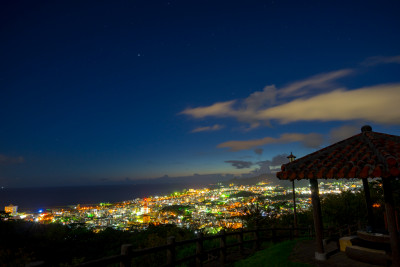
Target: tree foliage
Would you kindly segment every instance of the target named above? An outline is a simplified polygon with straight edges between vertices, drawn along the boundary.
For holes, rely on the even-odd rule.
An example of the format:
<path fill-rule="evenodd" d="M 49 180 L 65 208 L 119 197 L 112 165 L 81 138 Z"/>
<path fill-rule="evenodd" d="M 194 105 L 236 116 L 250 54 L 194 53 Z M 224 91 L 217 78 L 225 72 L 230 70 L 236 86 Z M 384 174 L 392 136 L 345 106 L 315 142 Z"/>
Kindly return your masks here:
<path fill-rule="evenodd" d="M 323 197 L 321 202 L 322 216 L 325 226 L 330 227 L 339 227 L 345 225 L 349 225 L 358 223 L 360 221 L 364 222 L 366 219 L 366 208 L 364 194 L 360 192 L 355 193 L 348 191 L 344 191 L 339 194 L 330 194 Z"/>
<path fill-rule="evenodd" d="M 121 249 L 121 244 L 133 244 L 134 248 L 138 249 L 164 245 L 168 236 L 175 236 L 177 240 L 182 240 L 194 238 L 194 233 L 189 230 L 180 228 L 174 225 L 164 225 L 160 226 L 150 225 L 147 230 L 130 232 L 117 230 L 111 228 L 107 228 L 99 233 L 95 233 L 88 229 L 79 225 L 76 225 L 72 227 L 59 224 L 42 224 L 20 221 L 0 221 L 0 266 L 23 266 L 28 263 L 34 261 L 44 261 L 50 266 L 70 266 L 76 263 L 119 254 Z M 157 266 L 164 264 L 165 257 L 155 257 L 161 262 L 155 262 L 150 257 L 141 259 L 142 266 Z"/>
<path fill-rule="evenodd" d="M 162 211 L 165 212 L 171 212 L 177 215 L 184 215 L 188 213 L 189 213 L 189 208 L 190 210 L 191 206 L 185 205 L 172 205 L 170 206 L 166 206 L 162 208 Z"/>
<path fill-rule="evenodd" d="M 259 194 L 253 192 L 247 191 L 239 191 L 239 192 L 232 194 L 228 197 L 232 198 L 245 197 L 253 197 L 259 195 Z"/>
<path fill-rule="evenodd" d="M 270 205 L 266 202 L 259 199 L 255 202 L 243 207 L 242 212 L 245 214 L 241 218 L 245 226 L 249 228 L 260 227 L 270 227 L 276 223 L 279 215 L 280 207 L 272 205 Z"/>

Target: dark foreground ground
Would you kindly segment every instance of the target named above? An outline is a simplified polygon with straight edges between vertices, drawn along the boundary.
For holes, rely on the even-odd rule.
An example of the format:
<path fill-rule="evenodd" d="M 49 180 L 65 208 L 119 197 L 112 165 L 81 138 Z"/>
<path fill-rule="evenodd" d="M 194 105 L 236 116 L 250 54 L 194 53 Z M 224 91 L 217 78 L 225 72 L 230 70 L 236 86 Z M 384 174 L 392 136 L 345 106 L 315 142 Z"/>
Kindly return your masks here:
<path fill-rule="evenodd" d="M 295 245 L 290 253 L 288 261 L 290 262 L 307 264 L 311 266 L 326 267 L 324 266 L 331 267 L 378 267 L 375 265 L 359 262 L 348 258 L 345 253 L 339 251 L 333 254 L 325 261 L 317 261 L 314 256 L 315 250 L 315 240 L 299 240 Z M 240 253 L 232 253 L 227 256 L 227 261 L 225 265 L 226 266 L 230 267 L 235 265 L 235 263 L 241 260 L 252 256 L 250 249 L 244 255 L 240 255 Z M 208 262 L 204 264 L 204 267 L 214 267 L 221 266 L 219 259 L 215 259 Z M 327 247 L 327 252 L 337 250 L 336 243 L 330 243 Z M 264 266 L 270 266 L 266 261 Z M 278 266 L 285 266 L 285 262 L 283 265 Z"/>
<path fill-rule="evenodd" d="M 289 258 L 290 261 L 295 262 L 307 263 L 313 266 L 324 266 L 331 267 L 335 266 L 340 267 L 373 267 L 377 266 L 356 261 L 348 258 L 344 252 L 338 252 L 329 257 L 327 261 L 317 261 L 314 256 L 315 250 L 315 240 L 302 240 L 297 243 L 294 248 Z M 336 244 L 331 243 L 327 245 L 328 251 L 332 251 L 336 249 Z"/>

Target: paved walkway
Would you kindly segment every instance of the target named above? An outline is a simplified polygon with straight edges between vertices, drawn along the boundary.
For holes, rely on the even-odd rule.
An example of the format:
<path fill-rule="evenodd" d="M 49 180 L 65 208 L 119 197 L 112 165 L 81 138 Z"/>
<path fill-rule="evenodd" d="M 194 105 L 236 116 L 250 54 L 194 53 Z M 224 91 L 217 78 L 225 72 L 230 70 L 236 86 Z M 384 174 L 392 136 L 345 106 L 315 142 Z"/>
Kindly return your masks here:
<path fill-rule="evenodd" d="M 311 265 L 320 267 L 324 266 L 331 267 L 335 266 L 340 267 L 375 267 L 378 265 L 374 265 L 360 262 L 350 259 L 346 256 L 344 252 L 338 252 L 329 257 L 327 261 L 319 261 L 315 260 L 315 240 L 304 240 L 298 242 L 295 246 L 289 258 L 293 262 L 297 262 L 306 263 Z M 335 243 L 330 243 L 327 247 L 327 252 L 333 251 L 337 248 Z"/>

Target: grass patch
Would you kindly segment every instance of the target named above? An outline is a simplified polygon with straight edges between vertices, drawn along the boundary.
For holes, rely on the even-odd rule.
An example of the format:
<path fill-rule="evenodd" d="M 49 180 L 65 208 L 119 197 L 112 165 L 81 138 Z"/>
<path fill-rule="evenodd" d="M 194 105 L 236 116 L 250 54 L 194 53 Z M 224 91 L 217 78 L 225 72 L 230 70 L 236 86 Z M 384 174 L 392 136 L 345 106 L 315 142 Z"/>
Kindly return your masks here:
<path fill-rule="evenodd" d="M 295 245 L 299 240 L 293 240 L 289 241 L 285 241 L 278 244 L 272 246 L 264 250 L 256 252 L 254 255 L 243 260 L 234 263 L 234 267 L 259 266 L 277 266 L 282 267 L 286 266 L 291 267 L 307 267 L 312 266 L 307 264 L 290 262 L 288 258 Z"/>

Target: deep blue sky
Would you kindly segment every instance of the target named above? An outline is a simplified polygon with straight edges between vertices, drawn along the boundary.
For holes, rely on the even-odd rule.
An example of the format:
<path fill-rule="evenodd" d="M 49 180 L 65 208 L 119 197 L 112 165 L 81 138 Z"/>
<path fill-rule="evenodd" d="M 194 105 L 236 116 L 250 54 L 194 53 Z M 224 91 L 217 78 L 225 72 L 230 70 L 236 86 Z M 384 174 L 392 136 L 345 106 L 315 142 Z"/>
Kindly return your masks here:
<path fill-rule="evenodd" d="M 202 179 L 202 175 L 227 174 L 249 176 L 271 171 L 286 160 L 284 156 L 291 152 L 300 157 L 338 140 L 358 133 L 362 124 L 370 124 L 375 131 L 400 135 L 400 1 L 174 1 L 2 1 L 0 8 L 0 186 L 35 186 L 101 184 L 120 183 L 136 179 L 186 176 L 190 179 Z"/>

